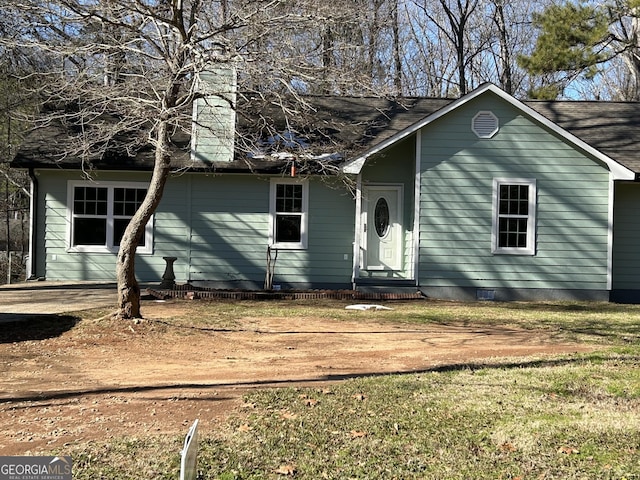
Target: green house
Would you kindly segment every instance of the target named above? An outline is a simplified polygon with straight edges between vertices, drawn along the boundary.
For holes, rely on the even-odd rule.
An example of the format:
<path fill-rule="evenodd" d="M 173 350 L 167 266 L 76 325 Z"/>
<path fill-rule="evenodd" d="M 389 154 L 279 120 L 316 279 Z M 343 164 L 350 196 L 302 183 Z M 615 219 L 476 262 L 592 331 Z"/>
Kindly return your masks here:
<path fill-rule="evenodd" d="M 521 102 L 489 83 L 458 99 L 314 97 L 307 99 L 311 113 L 297 125 L 289 123 L 254 150 L 237 148 L 241 103 L 225 117 L 213 115 L 233 102 L 201 103 L 194 108 L 197 126 L 221 119 L 223 135 L 206 134 L 210 129 L 195 128 L 187 150 L 176 149 L 175 168 L 139 248 L 135 268 L 140 282 L 159 282 L 166 265 L 164 257 L 175 257 L 174 270 L 177 282 L 212 288 L 257 290 L 265 288 L 300 289 L 414 290 L 433 298 L 514 300 L 541 299 L 583 299 L 640 302 L 640 152 L 640 109 L 637 103 L 597 102 Z M 80 160 L 57 154 L 55 140 L 67 134 L 50 125 L 29 137 L 11 165 L 30 170 L 33 186 L 30 277 L 52 280 L 114 281 L 118 239 L 145 192 L 150 176 L 150 152 L 95 159 L 92 179 L 83 178 Z"/>

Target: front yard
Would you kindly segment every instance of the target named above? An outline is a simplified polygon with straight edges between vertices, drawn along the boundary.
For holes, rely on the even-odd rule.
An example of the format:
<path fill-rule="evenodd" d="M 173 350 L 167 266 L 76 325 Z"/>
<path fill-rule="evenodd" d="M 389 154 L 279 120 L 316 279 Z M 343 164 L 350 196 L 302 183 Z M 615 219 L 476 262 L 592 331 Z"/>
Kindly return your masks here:
<path fill-rule="evenodd" d="M 0 419 L 0 454 L 70 454 L 74 460 L 74 479 L 177 478 L 183 436 L 195 417 L 201 421 L 199 468 L 202 479 L 298 478 L 559 479 L 640 479 L 640 307 L 581 303 L 535 304 L 458 303 L 421 301 L 385 304 L 393 310 L 347 311 L 344 302 L 171 302 L 144 305 L 145 321 L 136 325 L 106 320 L 107 311 L 86 311 L 36 321 L 27 335 L 19 325 L 9 325 L 0 332 Z"/>

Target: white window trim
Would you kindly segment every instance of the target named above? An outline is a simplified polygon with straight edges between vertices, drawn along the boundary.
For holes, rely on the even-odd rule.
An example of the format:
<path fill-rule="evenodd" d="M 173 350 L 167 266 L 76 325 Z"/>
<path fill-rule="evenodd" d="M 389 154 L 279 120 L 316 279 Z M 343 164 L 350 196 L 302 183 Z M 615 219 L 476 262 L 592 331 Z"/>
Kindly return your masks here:
<path fill-rule="evenodd" d="M 106 239 L 108 243 L 113 237 L 113 218 L 114 220 L 113 208 L 114 188 L 129 188 L 148 189 L 150 184 L 142 182 L 120 182 L 106 181 L 102 182 L 90 181 L 68 181 L 67 186 L 67 252 L 72 253 L 118 253 L 119 246 L 111 245 L 107 244 L 103 245 L 73 245 L 73 217 L 74 191 L 75 187 L 85 187 L 108 188 L 107 205 L 107 224 Z M 153 230 L 154 216 L 152 215 L 145 228 L 145 246 L 139 246 L 136 253 L 143 254 L 153 254 Z"/>
<path fill-rule="evenodd" d="M 269 246 L 274 249 L 291 250 L 306 250 L 308 245 L 308 217 L 309 187 L 308 180 L 292 178 L 272 178 L 270 184 L 269 221 Z M 301 231 L 301 242 L 275 242 L 276 194 L 277 190 L 276 186 L 280 184 L 300 184 L 303 186 L 302 193 Z"/>
<path fill-rule="evenodd" d="M 535 238 L 536 240 L 536 211 L 537 197 L 536 180 L 527 178 L 493 178 L 492 227 L 492 254 L 498 254 L 521 255 L 535 255 L 536 251 Z M 498 239 L 499 231 L 499 187 L 502 185 L 524 185 L 529 186 L 529 198 L 528 196 L 529 207 L 527 219 L 527 246 L 523 248 L 511 247 L 499 247 Z"/>

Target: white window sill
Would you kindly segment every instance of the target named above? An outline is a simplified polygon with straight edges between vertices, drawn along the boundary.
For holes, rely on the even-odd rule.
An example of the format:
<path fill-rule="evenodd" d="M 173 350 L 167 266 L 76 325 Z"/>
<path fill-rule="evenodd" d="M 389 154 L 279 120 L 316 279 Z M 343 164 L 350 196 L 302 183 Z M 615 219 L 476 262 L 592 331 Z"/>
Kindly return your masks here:
<path fill-rule="evenodd" d="M 274 244 L 270 245 L 270 249 L 273 250 L 307 250 L 307 246 L 303 244 L 299 243 L 280 243 L 278 244 Z"/>
<path fill-rule="evenodd" d="M 530 256 L 534 256 L 536 252 L 531 249 L 499 249 L 497 250 L 492 251 L 492 254 L 497 255 L 511 255 Z"/>
<path fill-rule="evenodd" d="M 114 247 L 112 248 L 100 246 L 78 246 L 74 247 L 67 248 L 67 253 L 83 253 L 106 254 L 117 254 L 119 250 L 119 247 Z M 145 255 L 149 255 L 153 253 L 151 249 L 145 248 L 138 248 L 136 251 L 137 254 Z"/>

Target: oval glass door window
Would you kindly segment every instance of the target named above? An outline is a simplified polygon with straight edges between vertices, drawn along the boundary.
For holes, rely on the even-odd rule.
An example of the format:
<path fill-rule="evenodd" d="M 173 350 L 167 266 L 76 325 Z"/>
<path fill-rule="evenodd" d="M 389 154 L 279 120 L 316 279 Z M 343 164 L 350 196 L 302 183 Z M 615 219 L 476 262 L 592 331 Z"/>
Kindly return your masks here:
<path fill-rule="evenodd" d="M 389 230 L 390 224 L 390 216 L 389 207 L 387 201 L 383 198 L 379 198 L 376 204 L 374 214 L 375 227 L 377 235 L 381 238 L 385 236 Z"/>

